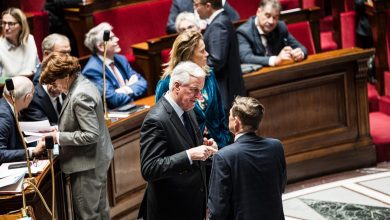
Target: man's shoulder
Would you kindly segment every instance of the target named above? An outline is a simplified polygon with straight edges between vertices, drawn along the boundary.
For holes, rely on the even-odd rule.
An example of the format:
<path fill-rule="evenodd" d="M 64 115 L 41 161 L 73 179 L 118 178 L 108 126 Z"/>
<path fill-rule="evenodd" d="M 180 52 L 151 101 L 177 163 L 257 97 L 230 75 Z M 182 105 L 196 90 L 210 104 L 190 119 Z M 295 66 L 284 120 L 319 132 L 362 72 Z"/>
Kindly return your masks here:
<path fill-rule="evenodd" d="M 89 59 L 82 72 L 83 72 L 83 74 L 91 70 L 97 69 L 100 68 L 101 70 L 101 66 L 100 62 L 101 63 L 98 57 L 99 56 L 92 54 L 94 55 L 91 55 Z"/>

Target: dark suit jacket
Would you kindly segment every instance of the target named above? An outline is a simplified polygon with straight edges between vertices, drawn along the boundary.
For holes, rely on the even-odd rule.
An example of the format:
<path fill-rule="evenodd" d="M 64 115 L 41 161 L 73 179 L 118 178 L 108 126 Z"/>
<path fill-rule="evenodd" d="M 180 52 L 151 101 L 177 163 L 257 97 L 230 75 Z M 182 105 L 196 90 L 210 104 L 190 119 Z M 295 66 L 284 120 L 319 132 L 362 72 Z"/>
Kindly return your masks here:
<path fill-rule="evenodd" d="M 213 161 L 210 179 L 208 206 L 210 212 L 211 220 L 220 220 L 233 219 L 238 220 L 267 219 L 271 220 L 284 219 L 284 216 L 281 196 L 286 183 L 286 167 L 283 146 L 279 140 L 259 137 L 254 133 L 247 133 L 237 139 L 236 142 L 222 149 L 213 156 Z"/>
<path fill-rule="evenodd" d="M 140 141 L 141 171 L 143 177 L 148 183 L 143 203 L 145 206 L 146 210 L 140 210 L 145 220 L 161 219 L 172 220 L 201 220 L 205 215 L 206 198 L 207 191 L 205 179 L 205 170 L 203 162 L 195 161 L 191 164 L 187 155 L 186 150 L 202 144 L 202 139 L 200 131 L 196 121 L 194 112 L 191 110 L 190 115 L 192 126 L 196 135 L 196 143 L 194 143 L 186 130 L 179 117 L 166 99 L 162 97 L 151 111 L 147 115 L 141 128 L 141 137 Z"/>
<path fill-rule="evenodd" d="M 22 120 L 25 121 L 37 121 L 49 119 L 50 124 L 55 125 L 53 124 L 58 124 L 58 116 L 49 96 L 44 89 L 41 84 L 38 83 L 35 87 L 35 90 L 33 98 L 28 108 L 22 111 Z"/>
<path fill-rule="evenodd" d="M 209 54 L 208 59 L 208 65 L 213 69 L 216 76 L 222 98 L 222 102 L 225 108 L 225 109 L 229 109 L 236 95 L 245 96 L 245 91 L 239 59 L 239 52 L 236 31 L 224 10 L 222 13 L 218 14 L 212 22 L 206 29 L 204 35 L 204 39 L 206 46 L 206 50 Z"/>
<path fill-rule="evenodd" d="M 169 34 L 177 33 L 175 26 L 176 18 L 181 12 L 194 12 L 193 1 L 191 0 L 173 0 L 170 10 L 170 11 L 167 24 L 166 31 Z M 238 21 L 240 18 L 239 14 L 226 2 L 224 6 L 224 9 L 227 13 L 231 21 Z"/>
<path fill-rule="evenodd" d="M 147 88 L 147 82 L 142 76 L 132 69 L 126 58 L 122 55 L 117 54 L 114 57 L 115 66 L 117 67 L 124 80 L 129 80 L 132 75 L 137 75 L 139 81 L 127 87 L 132 88 L 133 93 L 129 95 L 115 92 L 116 89 L 120 88 L 119 84 L 112 72 L 111 68 L 105 67 L 106 77 L 106 82 L 107 88 L 106 99 L 108 108 L 112 109 L 126 104 L 141 96 L 146 92 Z M 95 84 L 99 90 L 101 95 L 103 93 L 103 82 L 102 69 L 103 63 L 101 59 L 95 54 L 90 57 L 87 63 L 82 72 L 82 74 Z"/>
<path fill-rule="evenodd" d="M 270 57 L 265 55 L 266 54 L 266 50 L 261 40 L 261 37 L 255 24 L 255 20 L 256 16 L 252 16 L 247 22 L 242 25 L 237 29 L 237 33 L 239 44 L 240 57 L 241 63 L 259 64 L 264 66 L 268 66 Z M 301 48 L 306 58 L 307 54 L 307 49 L 296 40 L 288 31 L 287 27 L 283 22 L 279 21 L 277 25 L 273 31 L 268 34 L 267 44 L 271 44 L 272 54 L 277 56 L 280 52 L 285 46 L 290 46 L 294 49 L 300 47 Z"/>
<path fill-rule="evenodd" d="M 25 152 L 16 126 L 16 122 L 12 110 L 7 102 L 3 97 L 0 100 L 0 164 L 5 162 L 9 162 L 24 161 L 26 158 Z"/>

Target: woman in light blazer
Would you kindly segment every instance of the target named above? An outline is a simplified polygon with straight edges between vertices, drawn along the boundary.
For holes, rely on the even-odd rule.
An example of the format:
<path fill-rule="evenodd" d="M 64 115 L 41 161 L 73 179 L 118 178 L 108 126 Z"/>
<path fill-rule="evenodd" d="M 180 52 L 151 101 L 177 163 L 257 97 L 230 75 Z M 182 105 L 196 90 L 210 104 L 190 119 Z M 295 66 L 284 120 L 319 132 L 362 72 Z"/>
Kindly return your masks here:
<path fill-rule="evenodd" d="M 78 59 L 67 54 L 52 52 L 44 61 L 42 65 L 42 73 L 40 77 L 40 83 L 53 85 L 67 95 L 59 116 L 58 131 L 52 133 L 53 138 L 60 146 L 60 158 L 62 171 L 70 177 L 72 195 L 74 211 L 76 219 L 109 219 L 109 208 L 106 189 L 107 171 L 113 156 L 113 148 L 108 130 L 104 119 L 103 106 L 99 91 L 90 81 L 80 74 L 80 66 Z"/>

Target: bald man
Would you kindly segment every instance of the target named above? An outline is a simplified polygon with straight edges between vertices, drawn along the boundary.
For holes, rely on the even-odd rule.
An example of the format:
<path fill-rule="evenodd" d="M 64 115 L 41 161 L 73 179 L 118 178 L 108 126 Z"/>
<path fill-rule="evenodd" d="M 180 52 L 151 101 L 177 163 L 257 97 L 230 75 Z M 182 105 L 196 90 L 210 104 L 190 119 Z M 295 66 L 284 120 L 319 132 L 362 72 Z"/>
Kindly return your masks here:
<path fill-rule="evenodd" d="M 22 161 L 26 160 L 26 157 L 23 145 L 22 140 L 18 132 L 16 124 L 15 115 L 18 116 L 20 111 L 28 107 L 32 99 L 34 91 L 34 87 L 32 82 L 27 78 L 23 76 L 17 76 L 12 78 L 14 85 L 15 90 L 14 91 L 15 102 L 16 110 L 14 108 L 10 92 L 9 92 L 5 86 L 3 93 L 3 98 L 0 99 L 0 163 Z M 33 158 L 34 157 L 42 154 L 45 149 L 44 142 L 43 140 L 40 140 L 35 148 L 29 148 L 28 151 L 29 157 Z"/>

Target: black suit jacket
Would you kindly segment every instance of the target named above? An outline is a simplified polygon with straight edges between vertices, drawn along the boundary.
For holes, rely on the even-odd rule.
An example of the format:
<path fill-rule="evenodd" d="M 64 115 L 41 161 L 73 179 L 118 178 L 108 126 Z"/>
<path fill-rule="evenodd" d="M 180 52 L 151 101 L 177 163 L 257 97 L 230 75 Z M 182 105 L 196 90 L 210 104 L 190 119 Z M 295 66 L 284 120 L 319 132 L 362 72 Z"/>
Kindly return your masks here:
<path fill-rule="evenodd" d="M 194 12 L 193 1 L 194 0 L 173 0 L 170 10 L 170 11 L 167 24 L 166 31 L 169 34 L 177 33 L 175 25 L 176 19 L 177 16 L 182 12 Z M 238 21 L 240 18 L 239 14 L 230 6 L 228 2 L 226 2 L 224 6 L 224 9 L 227 13 L 231 21 Z"/>
<path fill-rule="evenodd" d="M 209 54 L 208 59 L 208 65 L 212 67 L 216 76 L 222 98 L 222 102 L 225 108 L 225 109 L 229 109 L 236 95 L 245 96 L 245 91 L 239 59 L 239 52 L 236 31 L 224 10 L 223 12 L 217 15 L 210 25 L 208 25 L 204 34 L 204 39 L 206 46 L 206 50 Z"/>
<path fill-rule="evenodd" d="M 176 220 L 201 220 L 205 215 L 205 211 L 207 190 L 205 180 L 205 170 L 203 162 L 195 161 L 191 164 L 187 155 L 186 150 L 202 144 L 202 136 L 195 118 L 195 113 L 191 110 L 190 115 L 192 127 L 196 136 L 196 143 L 193 143 L 192 139 L 186 130 L 179 117 L 166 99 L 162 97 L 151 111 L 147 115 L 141 128 L 141 137 L 140 142 L 141 150 L 140 154 L 141 158 L 141 174 L 148 183 L 143 203 L 143 207 L 140 211 L 144 218 L 148 220 L 159 219 Z"/>
<path fill-rule="evenodd" d="M 33 98 L 28 108 L 22 111 L 22 120 L 25 121 L 39 121 L 48 119 L 51 125 L 52 124 L 58 124 L 58 116 L 56 111 L 51 101 L 49 96 L 44 89 L 41 84 L 38 83 L 35 87 L 35 90 Z"/>
<path fill-rule="evenodd" d="M 264 219 L 273 220 L 284 219 L 282 200 L 282 195 L 287 179 L 284 153 L 282 144 L 279 140 L 259 137 L 254 133 L 247 133 L 237 139 L 236 142 L 223 148 L 213 156 L 213 161 L 210 179 L 208 206 L 211 220 L 224 220 L 228 219 L 243 220 Z"/>
<path fill-rule="evenodd" d="M 11 162 L 22 161 L 26 160 L 25 153 L 16 125 L 15 118 L 11 108 L 5 99 L 1 97 L 0 102 L 0 164 L 6 162 Z"/>
<path fill-rule="evenodd" d="M 247 22 L 240 26 L 237 30 L 239 45 L 240 57 L 241 63 L 259 64 L 264 66 L 268 66 L 270 56 L 266 56 L 266 50 L 261 40 L 261 37 L 255 24 L 256 15 L 247 20 Z M 287 27 L 284 22 L 278 21 L 278 23 L 274 30 L 268 34 L 267 44 L 271 44 L 272 55 L 277 56 L 280 52 L 285 46 L 290 46 L 294 49 L 299 47 L 303 52 L 306 58 L 307 56 L 307 49 L 294 38 L 288 31 Z"/>

